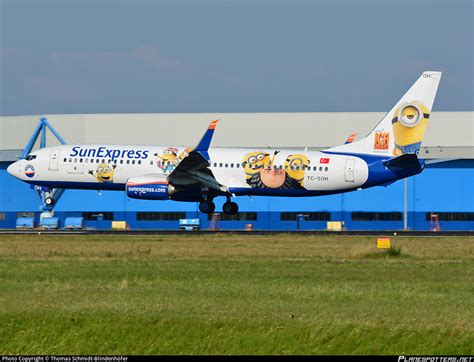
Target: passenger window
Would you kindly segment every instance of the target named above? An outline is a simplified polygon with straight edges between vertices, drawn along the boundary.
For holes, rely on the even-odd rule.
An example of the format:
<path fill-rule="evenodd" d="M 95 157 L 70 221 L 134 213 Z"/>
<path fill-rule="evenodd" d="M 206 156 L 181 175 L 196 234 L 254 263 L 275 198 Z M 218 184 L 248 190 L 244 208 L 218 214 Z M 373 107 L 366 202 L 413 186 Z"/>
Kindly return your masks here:
<path fill-rule="evenodd" d="M 141 160 L 139 160 L 138 163 L 139 164 L 141 165 Z"/>
<path fill-rule="evenodd" d="M 328 167 L 325 167 L 325 171 L 328 171 Z"/>
<path fill-rule="evenodd" d="M 81 159 L 80 157 L 79 162 L 82 163 L 83 161 L 82 157 Z"/>
<path fill-rule="evenodd" d="M 135 164 L 135 160 L 132 160 L 132 164 Z"/>
<path fill-rule="evenodd" d="M 320 165 L 319 170 L 320 171 L 322 171 L 322 167 Z"/>
<path fill-rule="evenodd" d="M 130 162 L 130 160 L 128 160 L 127 159 L 126 164 L 129 164 Z"/>
<path fill-rule="evenodd" d="M 236 165 L 236 168 L 239 168 L 240 166 L 240 164 L 238 162 Z"/>
<path fill-rule="evenodd" d="M 219 163 L 219 167 L 222 167 L 224 165 L 221 163 Z"/>
<path fill-rule="evenodd" d="M 67 158 L 64 158 L 63 162 L 66 162 L 67 160 Z"/>
<path fill-rule="evenodd" d="M 233 168 L 234 166 L 233 162 L 232 164 L 231 162 L 230 167 Z"/>
<path fill-rule="evenodd" d="M 78 159 L 76 158 L 75 158 L 74 161 L 76 164 Z"/>

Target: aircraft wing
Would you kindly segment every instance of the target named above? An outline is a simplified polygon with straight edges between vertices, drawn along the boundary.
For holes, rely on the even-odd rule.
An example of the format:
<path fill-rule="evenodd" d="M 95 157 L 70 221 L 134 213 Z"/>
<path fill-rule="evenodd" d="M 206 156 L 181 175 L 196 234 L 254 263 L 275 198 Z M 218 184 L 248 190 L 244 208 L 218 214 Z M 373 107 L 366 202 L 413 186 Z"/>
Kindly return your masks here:
<path fill-rule="evenodd" d="M 210 124 L 207 130 L 196 147 L 189 152 L 188 156 L 185 157 L 168 176 L 168 181 L 174 185 L 184 187 L 199 188 L 204 191 L 213 190 L 230 194 L 227 187 L 218 182 L 209 168 L 209 157 L 208 150 L 216 127 L 219 120 L 213 120 Z"/>

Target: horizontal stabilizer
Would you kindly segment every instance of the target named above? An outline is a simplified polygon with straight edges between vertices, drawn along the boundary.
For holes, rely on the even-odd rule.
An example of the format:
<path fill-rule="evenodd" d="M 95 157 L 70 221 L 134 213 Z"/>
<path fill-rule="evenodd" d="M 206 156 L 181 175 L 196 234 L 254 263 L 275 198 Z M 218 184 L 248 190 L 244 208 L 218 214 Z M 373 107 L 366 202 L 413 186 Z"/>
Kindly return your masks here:
<path fill-rule="evenodd" d="M 392 170 L 417 169 L 421 170 L 423 167 L 418 158 L 415 154 L 405 154 L 400 156 L 383 162 L 384 166 Z"/>

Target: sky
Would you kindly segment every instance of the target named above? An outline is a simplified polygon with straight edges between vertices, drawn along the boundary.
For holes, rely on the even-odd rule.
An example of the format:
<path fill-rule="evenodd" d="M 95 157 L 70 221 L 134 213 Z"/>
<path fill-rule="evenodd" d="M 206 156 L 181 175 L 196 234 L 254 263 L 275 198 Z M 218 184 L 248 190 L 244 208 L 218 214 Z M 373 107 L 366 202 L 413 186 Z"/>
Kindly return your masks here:
<path fill-rule="evenodd" d="M 0 0 L 0 115 L 78 113 L 305 112 L 388 111 L 425 69 L 444 72 L 433 110 L 443 111 L 472 111 L 474 107 L 473 86 L 473 2 L 469 0 L 367 0 L 363 1 L 335 0 L 306 1 L 294 0 L 215 1 L 75 0 Z"/>

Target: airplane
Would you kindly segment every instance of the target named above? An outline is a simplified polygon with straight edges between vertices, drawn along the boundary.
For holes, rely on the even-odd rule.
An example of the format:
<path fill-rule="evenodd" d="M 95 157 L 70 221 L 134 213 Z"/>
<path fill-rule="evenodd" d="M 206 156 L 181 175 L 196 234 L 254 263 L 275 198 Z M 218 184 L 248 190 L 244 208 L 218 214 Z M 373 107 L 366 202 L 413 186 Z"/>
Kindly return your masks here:
<path fill-rule="evenodd" d="M 10 165 L 7 170 L 9 174 L 46 192 L 45 204 L 51 205 L 55 204 L 51 191 L 55 189 L 117 190 L 126 192 L 129 198 L 149 200 L 169 200 L 198 202 L 201 213 L 213 213 L 215 209 L 214 197 L 226 196 L 222 212 L 232 215 L 238 212 L 238 204 L 232 198 L 245 195 L 286 196 L 296 197 L 330 195 L 390 184 L 398 180 L 418 174 L 424 169 L 425 162 L 417 157 L 423 140 L 442 73 L 435 71 L 425 71 L 412 86 L 366 137 L 357 141 L 350 140 L 342 145 L 319 151 L 248 148 L 210 148 L 213 135 L 219 120 L 212 121 L 196 147 L 113 145 L 98 144 L 66 145 L 38 149 Z"/>

